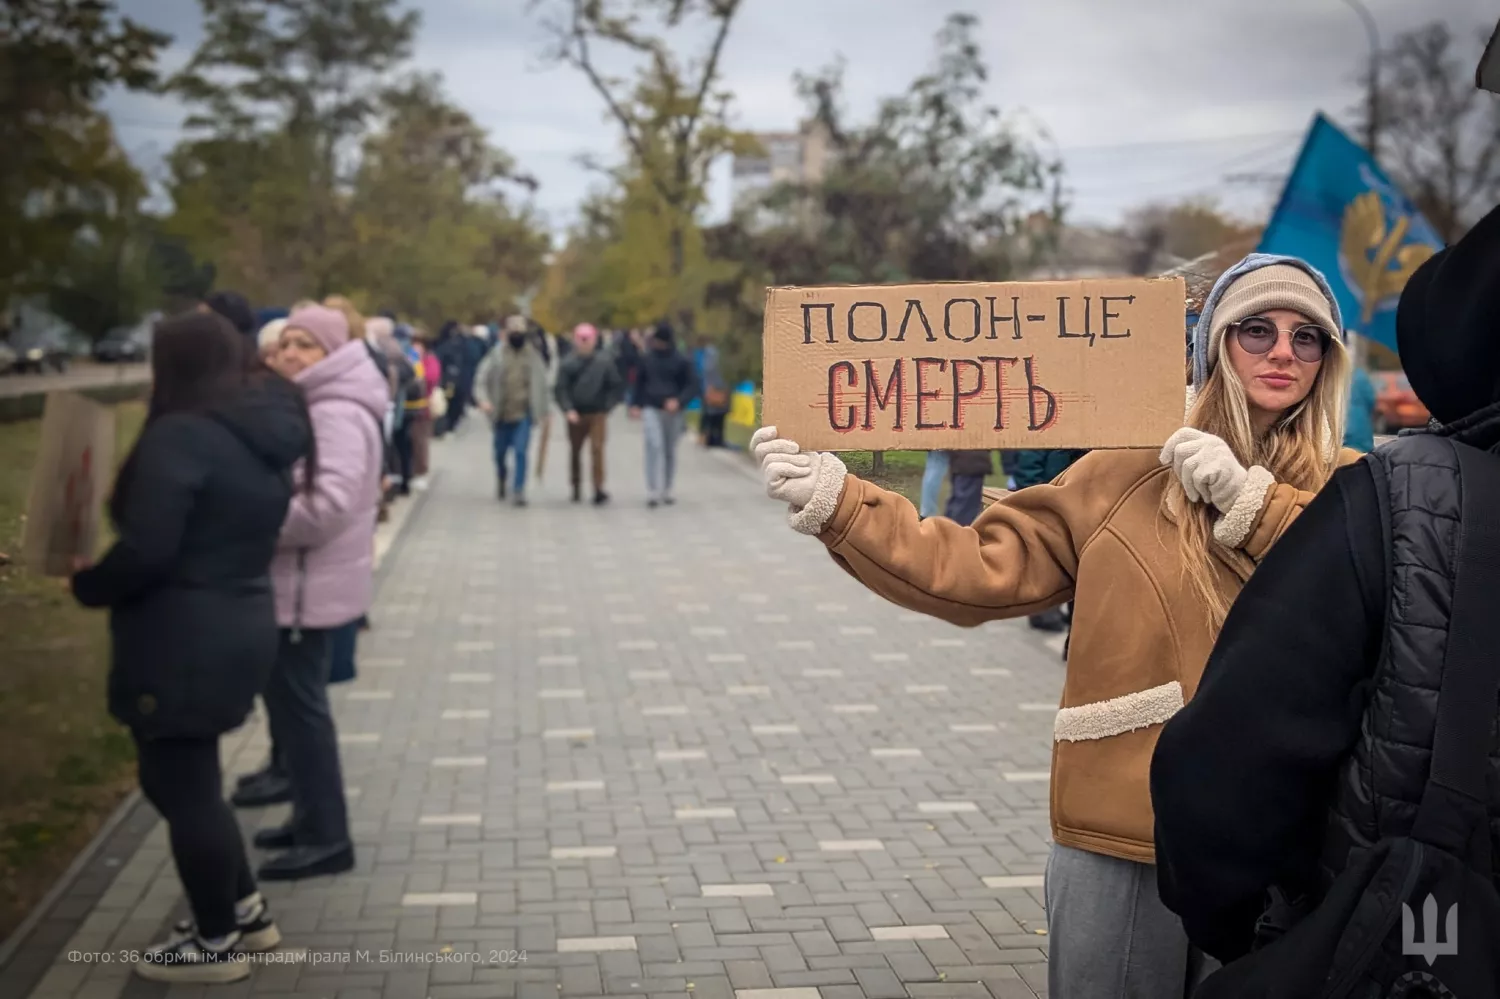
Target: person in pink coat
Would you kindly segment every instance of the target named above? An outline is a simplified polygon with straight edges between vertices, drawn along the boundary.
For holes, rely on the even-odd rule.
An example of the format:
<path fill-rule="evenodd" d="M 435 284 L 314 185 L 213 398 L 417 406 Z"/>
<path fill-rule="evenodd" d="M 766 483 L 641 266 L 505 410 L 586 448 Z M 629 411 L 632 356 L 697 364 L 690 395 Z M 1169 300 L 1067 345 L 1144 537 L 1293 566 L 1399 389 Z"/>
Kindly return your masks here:
<path fill-rule="evenodd" d="M 320 305 L 294 310 L 282 331 L 275 367 L 301 387 L 309 407 L 316 446 L 311 490 L 298 491 L 289 508 L 272 568 L 280 640 L 277 658 L 264 695 L 274 746 L 291 783 L 293 814 L 285 826 L 260 830 L 254 841 L 259 848 L 283 850 L 259 868 L 264 880 L 288 880 L 349 870 L 354 862 L 334 723 L 327 696 L 332 632 L 367 613 L 373 589 L 373 534 L 378 510 L 383 459 L 383 419 L 390 391 L 362 341 L 352 339 L 343 313 Z"/>

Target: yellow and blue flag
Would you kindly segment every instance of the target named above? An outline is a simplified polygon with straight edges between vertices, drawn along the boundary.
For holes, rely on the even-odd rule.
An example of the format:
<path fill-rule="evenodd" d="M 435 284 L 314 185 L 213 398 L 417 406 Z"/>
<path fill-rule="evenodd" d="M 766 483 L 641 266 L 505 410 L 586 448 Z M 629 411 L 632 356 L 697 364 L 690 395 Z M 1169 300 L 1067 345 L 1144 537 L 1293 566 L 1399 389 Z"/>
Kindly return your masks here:
<path fill-rule="evenodd" d="M 1277 207 L 1260 241 L 1259 252 L 1300 256 L 1323 273 L 1334 290 L 1348 329 L 1396 350 L 1395 309 L 1401 292 L 1412 273 L 1444 245 L 1436 232 L 1366 151 L 1320 113 L 1314 120 Z"/>

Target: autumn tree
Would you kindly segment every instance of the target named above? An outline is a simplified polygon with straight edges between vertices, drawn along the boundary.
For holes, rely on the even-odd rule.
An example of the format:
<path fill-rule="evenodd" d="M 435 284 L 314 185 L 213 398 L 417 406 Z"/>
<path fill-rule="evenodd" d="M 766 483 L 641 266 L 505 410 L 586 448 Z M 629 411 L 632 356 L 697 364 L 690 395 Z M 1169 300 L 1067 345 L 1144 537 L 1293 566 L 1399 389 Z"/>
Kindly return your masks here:
<path fill-rule="evenodd" d="M 17 296 L 48 291 L 57 272 L 66 266 L 80 238 L 90 240 L 134 210 L 145 186 L 117 144 L 111 127 L 96 105 L 106 88 L 151 89 L 157 82 L 155 58 L 169 38 L 118 15 L 111 0 L 8 0 L 0 9 L 0 179 L 0 308 Z"/>
<path fill-rule="evenodd" d="M 687 275 L 697 212 L 705 203 L 708 168 L 725 153 L 748 148 L 748 140 L 728 126 L 729 93 L 719 89 L 720 61 L 741 0 L 533 0 L 553 40 L 552 57 L 582 72 L 605 104 L 608 114 L 621 131 L 628 161 L 615 175 L 624 184 L 639 182 L 649 186 L 663 218 L 667 276 L 676 285 Z M 601 49 L 618 50 L 636 59 L 639 67 L 632 79 L 613 78 L 602 69 Z M 693 33 L 700 25 L 707 45 L 696 55 L 680 56 L 670 37 Z M 675 288 L 672 312 L 685 320 L 691 308 L 691 292 L 685 288 Z"/>
<path fill-rule="evenodd" d="M 535 180 L 519 171 L 512 158 L 491 145 L 486 134 L 467 113 L 448 102 L 435 78 L 425 76 L 388 96 L 385 127 L 365 141 L 350 203 L 359 267 L 355 293 L 435 324 L 447 318 L 473 319 L 512 311 L 516 297 L 540 278 L 548 240 L 534 220 L 512 206 L 508 191 L 535 188 Z"/>
<path fill-rule="evenodd" d="M 350 163 L 361 139 L 380 112 L 393 76 L 409 59 L 420 15 L 402 10 L 397 0 L 203 0 L 204 38 L 185 67 L 170 80 L 170 89 L 194 109 L 185 124 L 195 138 L 172 156 L 173 187 L 192 206 L 176 228 L 217 253 L 231 252 L 247 259 L 228 264 L 227 273 L 249 285 L 258 284 L 268 293 L 280 293 L 287 279 L 276 270 L 291 270 L 305 293 L 320 297 L 335 290 L 352 233 L 342 196 L 348 192 Z M 225 198 L 227 211 L 213 212 L 212 198 Z M 272 248 L 284 260 L 278 265 L 265 259 Z M 264 215 L 242 213 L 246 209 L 264 209 Z"/>
<path fill-rule="evenodd" d="M 1212 199 L 1194 198 L 1174 203 L 1158 202 L 1137 207 L 1127 214 L 1123 228 L 1129 255 L 1126 268 L 1133 274 L 1144 275 L 1197 258 L 1231 244 L 1249 239 L 1255 233 L 1255 227 L 1224 214 Z"/>
<path fill-rule="evenodd" d="M 1455 34 L 1447 24 L 1437 21 L 1400 35 L 1379 55 L 1377 107 L 1378 158 L 1444 239 L 1452 243 L 1500 197 L 1500 101 L 1474 87 L 1474 69 L 1492 26 L 1481 32 Z M 1369 107 L 1362 107 L 1355 119 L 1362 130 L 1368 127 Z"/>
<path fill-rule="evenodd" d="M 739 264 L 734 277 L 715 284 L 709 301 L 734 311 L 738 335 L 726 351 L 747 371 L 758 371 L 759 335 L 764 285 L 959 280 L 1003 280 L 1035 262 L 1062 218 L 1061 163 L 1043 151 L 1041 136 L 983 99 L 988 70 L 975 37 L 976 17 L 957 13 L 937 33 L 934 65 L 901 93 L 881 101 L 872 122 L 851 122 L 843 106 L 842 72 L 838 66 L 798 79 L 812 122 L 829 136 L 830 152 L 823 176 L 774 188 L 754 208 L 709 233 L 710 255 Z"/>

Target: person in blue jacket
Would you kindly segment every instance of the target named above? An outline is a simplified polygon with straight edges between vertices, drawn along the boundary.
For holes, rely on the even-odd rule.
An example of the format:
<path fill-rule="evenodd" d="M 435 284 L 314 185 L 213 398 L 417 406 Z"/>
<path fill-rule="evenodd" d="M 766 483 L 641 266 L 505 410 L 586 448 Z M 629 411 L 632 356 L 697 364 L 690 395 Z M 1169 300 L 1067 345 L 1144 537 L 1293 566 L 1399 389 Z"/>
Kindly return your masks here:
<path fill-rule="evenodd" d="M 1373 381 L 1363 366 L 1354 366 L 1346 428 L 1343 445 L 1364 454 L 1374 449 L 1374 418 L 1377 401 L 1377 393 Z"/>
<path fill-rule="evenodd" d="M 1065 449 L 1028 449 L 1013 452 L 1013 471 L 1011 475 L 1017 489 L 1049 483 L 1085 454 L 1087 450 Z M 1027 617 L 1031 627 L 1042 631 L 1060 633 L 1068 630 L 1071 607 L 1066 611 L 1060 607 Z"/>

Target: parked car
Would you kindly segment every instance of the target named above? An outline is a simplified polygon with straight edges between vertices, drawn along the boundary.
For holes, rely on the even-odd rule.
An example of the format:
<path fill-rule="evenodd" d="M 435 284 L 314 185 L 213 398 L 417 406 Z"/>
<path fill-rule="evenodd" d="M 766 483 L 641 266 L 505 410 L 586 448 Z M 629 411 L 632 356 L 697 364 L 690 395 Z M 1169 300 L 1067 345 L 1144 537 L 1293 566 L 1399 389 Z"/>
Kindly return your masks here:
<path fill-rule="evenodd" d="M 15 366 L 17 359 L 17 353 L 6 343 L 0 340 L 0 374 L 5 374 L 11 371 Z"/>
<path fill-rule="evenodd" d="M 51 370 L 61 373 L 66 372 L 72 352 L 64 338 L 43 334 L 30 334 L 19 331 L 12 334 L 11 345 L 18 355 L 14 370 L 18 373 L 30 373 L 41 374 Z"/>
<path fill-rule="evenodd" d="M 135 326 L 125 327 L 118 327 L 110 331 L 94 345 L 92 352 L 94 358 L 101 363 L 125 363 L 146 361 L 149 351 L 152 325 L 149 321 Z"/>
<path fill-rule="evenodd" d="M 1371 372 L 1377 394 L 1377 400 L 1375 421 L 1377 434 L 1392 434 L 1402 429 L 1426 426 L 1430 419 L 1430 413 L 1417 397 L 1404 373 L 1397 371 Z"/>

